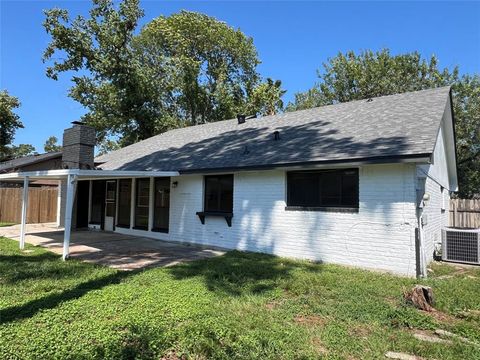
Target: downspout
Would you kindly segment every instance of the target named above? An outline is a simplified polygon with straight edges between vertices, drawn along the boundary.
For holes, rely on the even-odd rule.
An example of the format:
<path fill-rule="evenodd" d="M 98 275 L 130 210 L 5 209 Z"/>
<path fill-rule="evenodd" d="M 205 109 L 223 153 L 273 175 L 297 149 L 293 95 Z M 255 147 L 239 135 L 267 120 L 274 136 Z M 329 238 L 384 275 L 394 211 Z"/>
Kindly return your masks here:
<path fill-rule="evenodd" d="M 421 177 L 417 177 L 417 201 L 416 208 L 417 226 L 418 232 L 417 230 L 418 250 L 419 254 L 418 259 L 419 263 L 417 267 L 419 270 L 418 277 L 423 278 L 427 278 L 427 268 L 424 243 L 423 224 L 422 218 L 423 214 L 423 207 L 424 209 L 426 199 L 425 198 L 425 186 L 426 178 Z"/>

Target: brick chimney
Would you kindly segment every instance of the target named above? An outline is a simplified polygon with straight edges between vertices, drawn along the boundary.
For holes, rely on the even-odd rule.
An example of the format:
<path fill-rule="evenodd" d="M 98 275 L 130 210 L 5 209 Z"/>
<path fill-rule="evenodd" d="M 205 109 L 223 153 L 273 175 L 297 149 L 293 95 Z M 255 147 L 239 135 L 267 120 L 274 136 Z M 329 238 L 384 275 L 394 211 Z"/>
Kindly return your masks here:
<path fill-rule="evenodd" d="M 73 127 L 64 130 L 63 139 L 63 144 L 62 167 L 65 169 L 94 169 L 94 150 L 96 134 L 94 128 L 83 124 L 79 122 L 72 122 Z"/>

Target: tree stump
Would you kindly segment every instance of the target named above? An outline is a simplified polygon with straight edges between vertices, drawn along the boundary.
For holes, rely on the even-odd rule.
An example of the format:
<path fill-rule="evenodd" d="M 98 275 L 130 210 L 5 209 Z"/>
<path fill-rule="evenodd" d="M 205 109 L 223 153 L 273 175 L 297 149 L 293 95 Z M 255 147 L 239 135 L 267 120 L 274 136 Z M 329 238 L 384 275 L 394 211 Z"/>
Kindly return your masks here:
<path fill-rule="evenodd" d="M 433 288 L 421 285 L 416 285 L 414 288 L 404 294 L 405 300 L 410 303 L 417 308 L 429 312 L 433 310 L 434 301 Z"/>

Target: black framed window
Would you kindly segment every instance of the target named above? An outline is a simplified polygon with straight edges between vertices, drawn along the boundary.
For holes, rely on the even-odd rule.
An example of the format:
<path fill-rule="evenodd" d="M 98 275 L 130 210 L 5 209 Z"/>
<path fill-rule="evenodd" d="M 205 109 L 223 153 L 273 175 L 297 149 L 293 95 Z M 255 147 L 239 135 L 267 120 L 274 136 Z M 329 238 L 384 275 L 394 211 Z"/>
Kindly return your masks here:
<path fill-rule="evenodd" d="M 205 185 L 204 212 L 210 212 L 233 213 L 233 174 L 228 175 L 215 175 L 205 176 Z"/>
<path fill-rule="evenodd" d="M 154 210 L 153 231 L 168 232 L 169 226 L 169 219 L 170 197 L 170 178 L 155 178 L 154 199 Z"/>
<path fill-rule="evenodd" d="M 117 226 L 126 227 L 130 227 L 131 203 L 131 199 L 132 179 L 119 179 L 118 208 L 118 213 Z"/>
<path fill-rule="evenodd" d="M 358 209 L 359 205 L 359 176 L 358 169 L 339 169 L 335 170 L 301 171 L 287 172 L 287 207 L 320 208 L 349 208 Z"/>
<path fill-rule="evenodd" d="M 149 205 L 150 178 L 141 178 L 136 180 L 136 190 L 135 213 L 135 228 L 144 230 L 148 230 Z"/>

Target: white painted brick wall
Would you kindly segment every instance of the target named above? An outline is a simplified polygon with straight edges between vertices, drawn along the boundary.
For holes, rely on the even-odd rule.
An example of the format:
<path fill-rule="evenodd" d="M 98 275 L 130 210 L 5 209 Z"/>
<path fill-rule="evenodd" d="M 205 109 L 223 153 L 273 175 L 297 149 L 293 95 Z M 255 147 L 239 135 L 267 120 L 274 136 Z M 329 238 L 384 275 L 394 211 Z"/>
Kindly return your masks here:
<path fill-rule="evenodd" d="M 425 192 L 429 194 L 430 198 L 423 210 L 423 216 L 427 216 L 428 220 L 426 225 L 423 228 L 425 239 L 425 245 L 427 262 L 433 261 L 433 256 L 435 244 L 441 244 L 441 230 L 448 225 L 448 215 L 449 199 L 448 190 L 445 188 L 443 195 L 445 198 L 445 210 L 442 210 L 442 195 L 440 185 L 428 177 L 426 180 Z"/>
<path fill-rule="evenodd" d="M 195 212 L 203 210 L 203 177 L 199 175 L 183 176 L 171 179 L 178 182 L 178 187 L 171 190 L 170 234 L 151 234 L 156 237 L 168 240 L 197 243 L 235 249 L 264 252 L 289 257 L 315 260 L 389 271 L 415 277 L 415 245 L 414 230 L 416 226 L 415 205 L 415 169 L 414 165 L 396 164 L 363 166 L 360 170 L 360 209 L 358 213 L 285 211 L 286 188 L 285 171 L 241 172 L 234 175 L 234 215 L 231 228 L 223 218 L 207 217 L 203 226 Z"/>
<path fill-rule="evenodd" d="M 443 126 L 438 133 L 436 145 L 433 156 L 434 160 L 433 164 L 427 165 L 419 166 L 417 170 L 417 176 L 425 178 L 425 193 L 429 195 L 430 199 L 425 204 L 422 216 L 427 218 L 427 223 L 423 228 L 424 240 L 427 262 L 432 262 L 435 244 L 441 244 L 441 229 L 448 226 L 449 206 L 449 189 L 448 164 L 446 156 L 444 139 L 443 134 Z M 442 198 L 441 187 L 444 187 L 443 195 L 445 203 L 445 210 L 442 210 Z"/>

